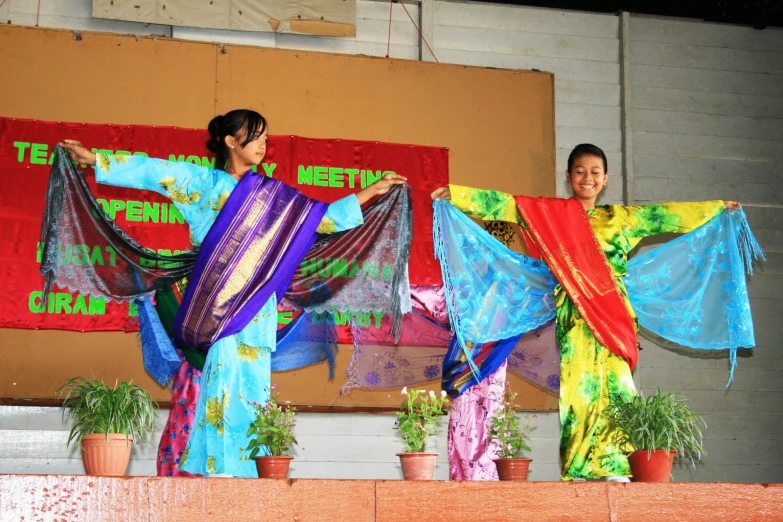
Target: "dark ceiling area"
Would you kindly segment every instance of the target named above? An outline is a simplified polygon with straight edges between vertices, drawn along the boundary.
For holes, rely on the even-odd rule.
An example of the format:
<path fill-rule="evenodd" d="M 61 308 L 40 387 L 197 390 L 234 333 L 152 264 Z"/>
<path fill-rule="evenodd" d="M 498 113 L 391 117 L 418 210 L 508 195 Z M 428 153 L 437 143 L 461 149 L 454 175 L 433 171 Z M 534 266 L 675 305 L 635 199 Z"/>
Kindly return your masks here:
<path fill-rule="evenodd" d="M 626 11 L 645 14 L 665 16 L 694 18 L 707 21 L 749 26 L 759 29 L 774 26 L 783 27 L 783 0 L 664 0 L 650 0 L 646 1 L 632 0 L 566 0 L 534 1 L 490 0 L 494 3 L 520 5 L 599 12 L 615 12 Z"/>

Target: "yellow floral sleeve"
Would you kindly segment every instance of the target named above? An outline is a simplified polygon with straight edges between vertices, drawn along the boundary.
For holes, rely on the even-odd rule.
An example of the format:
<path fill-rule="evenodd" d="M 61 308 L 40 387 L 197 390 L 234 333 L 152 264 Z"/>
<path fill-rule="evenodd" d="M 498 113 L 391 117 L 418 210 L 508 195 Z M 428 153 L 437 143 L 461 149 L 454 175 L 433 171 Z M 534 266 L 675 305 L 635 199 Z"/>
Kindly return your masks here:
<path fill-rule="evenodd" d="M 629 238 L 640 239 L 645 237 L 663 233 L 686 233 L 706 223 L 721 212 L 725 208 L 722 199 L 702 202 L 675 202 L 654 204 L 642 206 L 615 206 L 616 210 L 625 223 L 624 230 L 624 235 Z"/>
<path fill-rule="evenodd" d="M 451 195 L 451 203 L 461 211 L 472 217 L 488 221 L 503 221 L 520 224 L 521 220 L 514 200 L 511 195 L 498 191 L 484 190 L 450 184 L 449 188 Z"/>

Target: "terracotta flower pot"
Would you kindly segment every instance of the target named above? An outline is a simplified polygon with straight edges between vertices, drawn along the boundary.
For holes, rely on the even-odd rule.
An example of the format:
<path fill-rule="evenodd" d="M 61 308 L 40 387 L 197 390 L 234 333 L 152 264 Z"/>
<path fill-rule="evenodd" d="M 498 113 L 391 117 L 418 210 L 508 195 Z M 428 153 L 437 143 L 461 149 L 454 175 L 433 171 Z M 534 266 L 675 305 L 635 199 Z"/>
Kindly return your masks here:
<path fill-rule="evenodd" d="M 290 463 L 293 458 L 292 456 L 264 456 L 262 457 L 255 457 L 255 461 L 258 475 L 259 478 L 280 479 L 286 479 L 288 476 Z"/>
<path fill-rule="evenodd" d="M 500 480 L 526 481 L 530 463 L 533 459 L 523 458 L 510 458 L 506 459 L 498 459 L 494 460 L 497 468 L 498 474 Z"/>
<path fill-rule="evenodd" d="M 437 453 L 421 452 L 412 452 L 410 453 L 397 453 L 400 459 L 404 480 L 432 480 L 434 472 Z"/>
<path fill-rule="evenodd" d="M 677 451 L 656 450 L 649 452 L 646 450 L 640 450 L 632 453 L 627 457 L 631 468 L 634 482 L 669 482 L 673 465 L 673 460 Z"/>
<path fill-rule="evenodd" d="M 82 446 L 82 457 L 86 475 L 117 476 L 124 476 L 129 463 L 133 440 L 131 435 L 126 438 L 125 434 L 92 434 L 84 436 L 81 442 Z"/>

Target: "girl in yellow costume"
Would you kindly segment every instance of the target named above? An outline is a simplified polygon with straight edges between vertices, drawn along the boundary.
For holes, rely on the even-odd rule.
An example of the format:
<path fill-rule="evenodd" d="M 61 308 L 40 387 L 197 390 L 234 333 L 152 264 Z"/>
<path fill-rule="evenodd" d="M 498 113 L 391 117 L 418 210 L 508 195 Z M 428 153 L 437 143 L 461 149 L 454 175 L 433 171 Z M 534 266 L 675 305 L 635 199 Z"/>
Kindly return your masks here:
<path fill-rule="evenodd" d="M 614 353 L 597 341 L 596 336 L 567 292 L 559 285 L 555 290 L 557 340 L 561 355 L 561 364 L 559 408 L 561 424 L 561 475 L 563 480 L 627 477 L 630 471 L 624 452 L 612 445 L 608 428 L 601 414 L 614 394 L 629 397 L 636 393 L 628 360 Z M 594 205 L 598 195 L 606 185 L 608 176 L 607 160 L 601 149 L 588 143 L 576 147 L 569 156 L 566 177 L 577 201 L 581 203 L 589 218 L 589 224 L 604 255 L 634 326 L 638 328 L 622 279 L 626 274 L 628 254 L 644 237 L 667 232 L 684 233 L 703 225 L 726 208 L 739 209 L 739 202 L 718 200 L 695 203 L 663 203 L 644 206 Z M 458 209 L 473 217 L 485 220 L 514 222 L 527 229 L 527 225 L 513 197 L 504 193 L 451 185 L 432 192 L 433 199 L 447 198 Z"/>

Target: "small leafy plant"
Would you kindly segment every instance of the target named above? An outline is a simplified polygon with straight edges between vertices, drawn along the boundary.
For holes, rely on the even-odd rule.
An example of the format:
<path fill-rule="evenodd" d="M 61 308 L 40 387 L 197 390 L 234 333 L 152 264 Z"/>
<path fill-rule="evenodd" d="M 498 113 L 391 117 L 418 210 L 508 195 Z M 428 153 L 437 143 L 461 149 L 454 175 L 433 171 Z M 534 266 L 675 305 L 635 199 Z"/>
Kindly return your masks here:
<path fill-rule="evenodd" d="M 406 386 L 401 393 L 406 396 L 406 400 L 397 414 L 397 420 L 395 428 L 400 430 L 406 445 L 406 453 L 423 452 L 427 437 L 437 432 L 437 418 L 445 412 L 444 408 L 448 401 L 445 390 L 438 395 L 433 391 L 417 390 L 408 390 Z"/>
<path fill-rule="evenodd" d="M 612 434 L 613 441 L 618 447 L 650 451 L 659 450 L 677 450 L 677 457 L 688 457 L 693 464 L 705 453 L 702 443 L 703 439 L 701 428 L 706 426 L 705 421 L 689 407 L 684 396 L 674 393 L 662 393 L 659 388 L 656 394 L 645 399 L 641 393 L 627 400 L 619 396 L 612 396 L 608 407 L 602 413 L 608 420 Z"/>
<path fill-rule="evenodd" d="M 75 439 L 80 443 L 85 435 L 118 433 L 126 435 L 126 442 L 131 435 L 137 442 L 151 434 L 154 428 L 156 403 L 144 389 L 129 382 L 115 383 L 114 387 L 110 387 L 100 380 L 75 377 L 68 380 L 57 392 L 59 398 L 63 398 L 63 418 L 67 413 L 74 423 L 69 435 L 67 446 Z"/>
<path fill-rule="evenodd" d="M 289 452 L 290 446 L 298 444 L 293 434 L 295 420 L 296 408 L 287 401 L 285 410 L 279 405 L 279 394 L 276 390 L 276 386 L 272 384 L 268 400 L 263 405 L 256 402 L 251 403 L 254 407 L 257 413 L 256 419 L 251 422 L 246 436 L 253 436 L 246 449 L 250 451 L 249 458 L 256 458 L 264 447 L 268 450 L 271 456 L 282 456 Z"/>
<path fill-rule="evenodd" d="M 490 434 L 492 441 L 497 443 L 499 450 L 498 457 L 502 459 L 523 458 L 523 452 L 532 450 L 527 443 L 529 439 L 529 433 L 532 429 L 532 420 L 538 416 L 525 415 L 525 424 L 520 426 L 520 419 L 515 413 L 518 406 L 514 402 L 518 394 L 510 390 L 507 384 L 501 403 L 502 407 L 497 411 L 495 416 L 491 419 Z"/>

